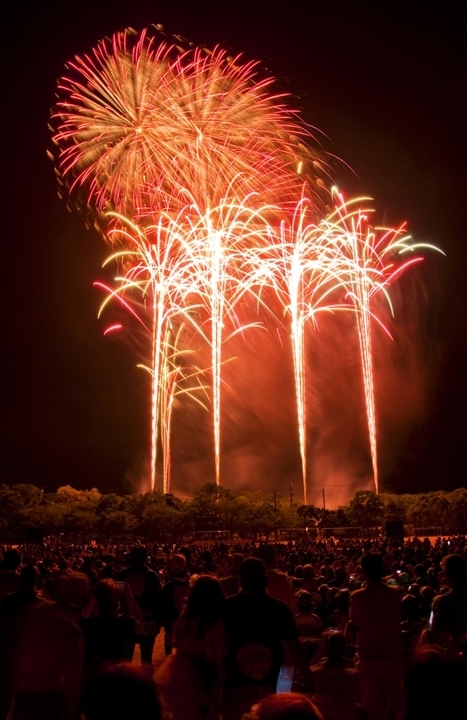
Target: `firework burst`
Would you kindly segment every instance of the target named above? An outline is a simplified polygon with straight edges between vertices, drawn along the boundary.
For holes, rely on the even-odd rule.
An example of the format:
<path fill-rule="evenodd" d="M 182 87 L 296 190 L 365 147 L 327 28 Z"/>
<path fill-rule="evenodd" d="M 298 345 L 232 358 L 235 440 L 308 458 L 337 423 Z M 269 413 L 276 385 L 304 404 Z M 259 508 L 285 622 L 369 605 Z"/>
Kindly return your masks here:
<path fill-rule="evenodd" d="M 218 205 L 235 178 L 236 201 L 240 201 L 251 192 L 259 193 L 262 205 L 271 202 L 284 208 L 295 205 L 305 181 L 317 205 L 322 209 L 325 188 L 326 166 L 322 155 L 305 143 L 311 134 L 295 112 L 287 107 L 282 96 L 270 92 L 271 79 L 257 80 L 255 63 L 242 63 L 240 57 L 231 60 L 219 47 L 212 52 L 196 49 L 181 52 L 180 48 L 165 42 L 159 43 L 144 30 L 139 37 L 126 30 L 98 43 L 92 53 L 69 63 L 68 74 L 58 83 L 59 99 L 52 116 L 58 168 L 63 182 L 76 202 L 94 207 L 99 212 L 110 208 L 138 220 L 170 204 L 177 213 L 186 202 L 185 193 L 189 193 L 203 211 Z"/>

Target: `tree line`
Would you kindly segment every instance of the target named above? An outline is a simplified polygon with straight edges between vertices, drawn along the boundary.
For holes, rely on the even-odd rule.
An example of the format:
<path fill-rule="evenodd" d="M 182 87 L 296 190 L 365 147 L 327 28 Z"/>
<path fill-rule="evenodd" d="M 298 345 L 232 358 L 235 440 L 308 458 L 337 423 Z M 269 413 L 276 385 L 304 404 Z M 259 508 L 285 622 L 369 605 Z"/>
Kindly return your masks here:
<path fill-rule="evenodd" d="M 189 499 L 181 499 L 172 494 L 153 492 L 123 495 L 101 493 L 96 489 L 78 490 L 66 485 L 51 493 L 30 484 L 0 485 L 0 538 L 2 542 L 22 542 L 48 535 L 71 534 L 101 537 L 132 535 L 156 541 L 176 540 L 196 532 L 213 533 L 219 531 L 228 531 L 243 538 L 254 538 L 273 534 L 280 529 L 314 527 L 340 528 L 347 527 L 376 528 L 382 526 L 387 519 L 396 519 L 415 528 L 440 528 L 443 534 L 467 533 L 467 488 L 460 488 L 451 492 L 440 491 L 416 494 L 375 494 L 367 490 L 357 491 L 348 505 L 332 510 L 290 502 L 289 498 L 276 493 L 244 492 L 235 495 L 227 489 L 208 482 Z"/>

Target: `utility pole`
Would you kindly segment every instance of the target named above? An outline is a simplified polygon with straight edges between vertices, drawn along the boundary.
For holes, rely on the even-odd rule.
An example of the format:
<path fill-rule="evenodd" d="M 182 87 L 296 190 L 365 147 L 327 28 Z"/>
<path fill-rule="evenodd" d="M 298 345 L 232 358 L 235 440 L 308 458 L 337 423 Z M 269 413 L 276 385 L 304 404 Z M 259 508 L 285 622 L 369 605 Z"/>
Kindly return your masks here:
<path fill-rule="evenodd" d="M 274 505 L 274 512 L 277 512 L 277 503 L 276 490 L 273 491 Z"/>
<path fill-rule="evenodd" d="M 290 508 L 292 511 L 293 507 L 293 486 L 291 482 L 290 484 Z"/>
<path fill-rule="evenodd" d="M 322 491 L 323 501 L 323 510 L 326 511 L 326 505 L 325 494 L 325 490 L 323 487 Z"/>

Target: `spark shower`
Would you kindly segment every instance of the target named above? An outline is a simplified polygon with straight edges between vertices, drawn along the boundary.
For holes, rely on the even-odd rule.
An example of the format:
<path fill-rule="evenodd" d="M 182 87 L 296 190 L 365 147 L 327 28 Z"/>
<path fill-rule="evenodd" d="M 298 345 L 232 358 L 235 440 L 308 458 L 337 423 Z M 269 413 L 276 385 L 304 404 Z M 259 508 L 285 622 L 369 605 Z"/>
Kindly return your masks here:
<path fill-rule="evenodd" d="M 403 225 L 394 229 L 373 227 L 371 201 L 363 197 L 348 201 L 334 188 L 326 158 L 298 113 L 287 105 L 287 98 L 272 91 L 272 79 L 259 79 L 257 64 L 230 57 L 221 49 L 183 47 L 183 39 L 170 40 L 154 28 L 140 33 L 129 29 L 99 42 L 92 52 L 69 63 L 66 75 L 58 82 L 58 100 L 51 117 L 53 153 L 60 185 L 69 202 L 93 220 L 111 251 L 107 261 L 117 268 L 114 284 L 96 283 L 106 294 L 99 313 L 116 301 L 134 317 L 144 333 L 147 352 L 141 365 L 151 376 L 150 481 L 155 488 L 158 451 L 162 451 L 162 486 L 165 493 L 170 490 L 170 449 L 172 412 L 175 399 L 199 403 L 212 416 L 215 482 L 220 483 L 222 388 L 223 347 L 231 334 L 258 332 L 265 314 L 290 334 L 297 410 L 297 447 L 301 458 L 303 497 L 307 503 L 306 326 L 318 334 L 321 313 L 352 312 L 360 350 L 363 399 L 365 403 L 374 485 L 378 493 L 378 440 L 372 352 L 372 332 L 391 332 L 374 311 L 372 299 L 380 293 L 391 309 L 389 289 L 402 273 L 421 260 Z M 196 347 L 201 341 L 210 348 L 210 366 L 201 367 Z M 243 324 L 240 308 L 246 304 L 257 317 Z M 107 327 L 105 333 L 117 331 L 119 324 Z"/>

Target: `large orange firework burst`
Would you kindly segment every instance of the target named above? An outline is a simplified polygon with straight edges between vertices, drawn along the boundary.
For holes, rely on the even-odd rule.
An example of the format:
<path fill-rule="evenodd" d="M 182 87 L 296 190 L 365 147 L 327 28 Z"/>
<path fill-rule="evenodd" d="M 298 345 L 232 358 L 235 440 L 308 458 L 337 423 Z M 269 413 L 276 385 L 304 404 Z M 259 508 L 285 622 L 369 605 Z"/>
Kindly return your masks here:
<path fill-rule="evenodd" d="M 72 198 L 99 211 L 112 209 L 136 217 L 153 214 L 160 206 L 186 204 L 185 194 L 188 190 L 203 211 L 217 205 L 228 187 L 235 190 L 237 201 L 252 192 L 258 193 L 262 204 L 271 202 L 284 208 L 294 206 L 305 183 L 321 212 L 325 190 L 326 167 L 321 154 L 309 147 L 310 133 L 295 111 L 284 105 L 284 97 L 270 92 L 271 79 L 258 80 L 256 63 L 243 63 L 240 57 L 232 59 L 220 48 L 209 51 L 200 48 L 185 50 L 166 41 L 158 42 L 144 30 L 138 37 L 131 31 L 125 31 L 99 43 L 92 53 L 69 63 L 67 75 L 59 81 L 59 99 L 52 116 L 58 168 Z"/>

